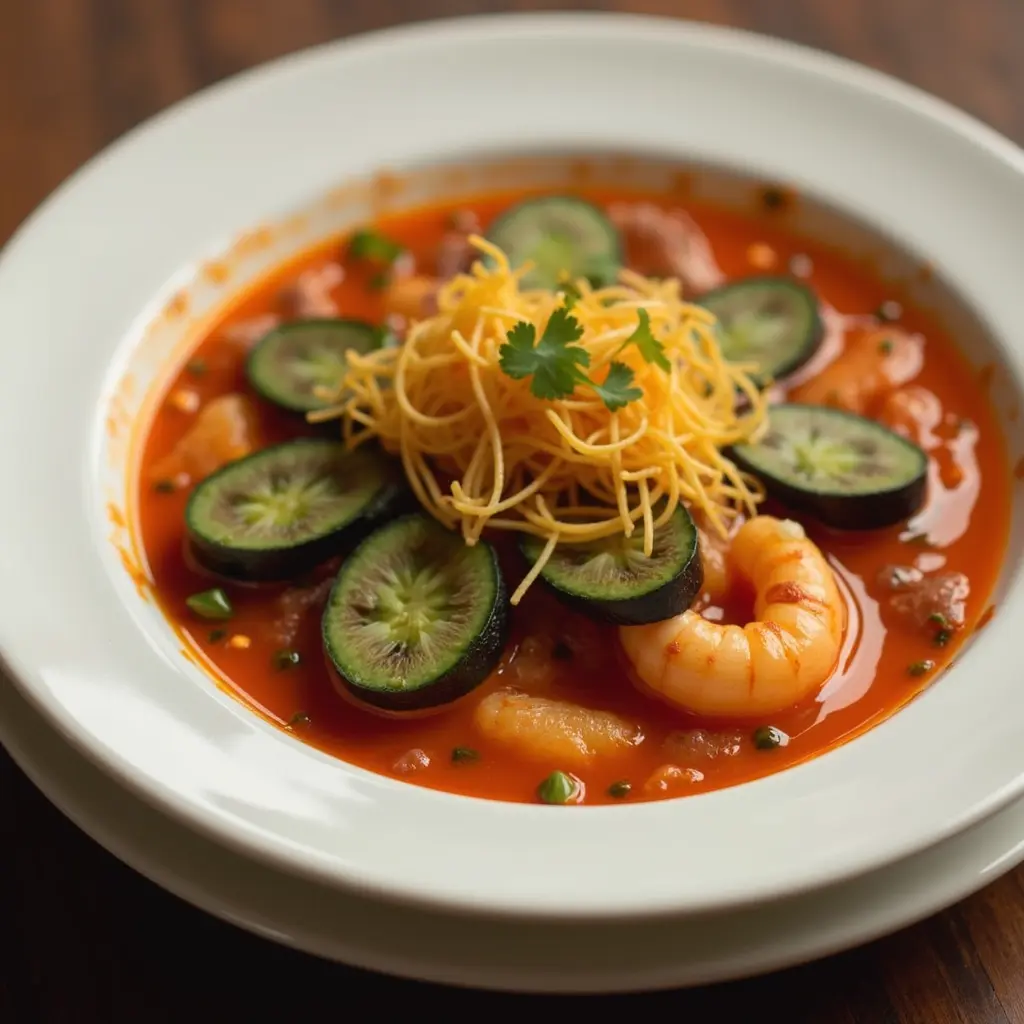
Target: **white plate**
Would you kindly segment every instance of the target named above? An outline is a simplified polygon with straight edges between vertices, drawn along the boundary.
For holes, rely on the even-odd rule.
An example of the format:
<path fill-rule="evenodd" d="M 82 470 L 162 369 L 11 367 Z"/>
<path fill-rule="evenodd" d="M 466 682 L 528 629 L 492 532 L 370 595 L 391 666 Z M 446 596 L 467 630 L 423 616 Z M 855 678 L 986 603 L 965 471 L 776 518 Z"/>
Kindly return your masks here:
<path fill-rule="evenodd" d="M 763 907 L 711 917 L 643 924 L 567 925 L 474 920 L 398 907 L 334 891 L 274 871 L 234 854 L 164 817 L 114 783 L 64 743 L 11 686 L 0 678 L 0 741 L 41 790 L 81 828 L 126 863 L 170 891 L 216 915 L 267 938 L 349 964 L 429 981 L 508 990 L 586 993 L 647 990 L 719 981 L 790 966 L 863 943 L 931 914 L 991 882 L 1024 859 L 1024 803 L 1016 803 L 976 827 L 912 859 L 833 889 Z"/>
<path fill-rule="evenodd" d="M 1004 346 L 1006 371 L 995 378 L 999 401 L 1019 400 L 1024 351 L 1019 332 L 1019 268 L 1024 265 L 1024 159 L 1018 149 L 962 114 L 878 74 L 790 46 L 731 32 L 650 19 L 561 15 L 433 23 L 322 48 L 239 77 L 163 114 L 75 175 L 24 227 L 0 260 L 0 332 L 7 341 L 0 385 L 0 472 L 8 499 L 1 504 L 0 647 L 25 695 L 75 747 L 161 811 L 241 853 L 307 877 L 433 906 L 557 918 L 656 915 L 736 906 L 837 882 L 925 848 L 1002 808 L 1024 789 L 1024 713 L 1017 668 L 1024 590 L 1001 592 L 998 615 L 952 673 L 895 718 L 830 755 L 756 783 L 681 801 L 567 810 L 476 801 L 404 785 L 333 761 L 252 717 L 182 657 L 176 636 L 138 591 L 111 541 L 107 503 L 121 501 L 128 485 L 124 437 L 105 425 L 140 417 L 140 396 L 189 323 L 170 293 L 201 275 L 196 264 L 247 227 L 297 209 L 341 179 L 480 151 L 612 148 L 747 167 L 804 189 L 893 232 L 958 288 Z M 1003 587 L 1015 571 L 1022 541 L 1019 517 Z M 292 223 L 297 236 L 328 223 L 325 215 Z M 191 289 L 194 310 L 213 300 L 206 284 Z M 334 221 L 359 205 L 334 195 Z"/>

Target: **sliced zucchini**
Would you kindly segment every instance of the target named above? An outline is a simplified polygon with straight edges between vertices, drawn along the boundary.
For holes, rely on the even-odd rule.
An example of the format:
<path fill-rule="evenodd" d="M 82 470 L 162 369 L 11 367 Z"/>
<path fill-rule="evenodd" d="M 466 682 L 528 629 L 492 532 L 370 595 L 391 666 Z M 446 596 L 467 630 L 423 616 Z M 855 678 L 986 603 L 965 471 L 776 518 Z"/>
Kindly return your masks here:
<path fill-rule="evenodd" d="M 818 349 L 825 335 L 816 294 L 804 285 L 787 277 L 757 276 L 729 283 L 704 294 L 697 302 L 716 316 L 720 327 L 721 354 L 730 362 L 754 362 L 760 367 L 752 377 L 761 385 L 787 376 L 806 363 Z"/>
<path fill-rule="evenodd" d="M 623 262 L 621 239 L 617 230 L 603 212 L 591 203 L 571 196 L 548 196 L 519 202 L 494 222 L 487 237 L 506 253 L 513 268 L 530 260 L 535 266 L 522 280 L 523 287 L 557 289 L 567 275 L 570 279 L 587 278 L 596 288 L 613 283 Z"/>
<path fill-rule="evenodd" d="M 484 541 L 468 547 L 462 538 L 426 516 L 417 514 L 399 518 L 373 532 L 344 562 L 329 597 L 322 621 L 323 644 L 341 694 L 363 707 L 387 714 L 435 711 L 469 692 L 482 683 L 498 664 L 507 636 L 507 593 L 494 549 Z"/>
<path fill-rule="evenodd" d="M 302 439 L 272 446 L 227 465 L 197 485 L 186 506 L 185 517 L 190 550 L 197 562 L 207 570 L 225 577 L 256 582 L 282 580 L 301 575 L 333 555 L 397 507 L 403 493 L 400 467 L 384 456 L 362 448 L 349 452 L 339 440 Z"/>
<path fill-rule="evenodd" d="M 803 512 L 836 529 L 865 530 L 881 528 L 905 520 L 921 508 L 926 492 L 928 457 L 921 448 L 873 420 L 833 408 L 800 404 L 781 404 L 770 408 L 768 432 L 759 443 L 739 445 L 730 450 L 738 467 L 762 479 L 769 494 L 793 510 Z"/>
<path fill-rule="evenodd" d="M 703 586 L 703 570 L 696 527 L 684 506 L 679 506 L 666 524 L 655 531 L 653 552 L 649 558 L 643 554 L 643 532 L 638 528 L 630 539 L 619 535 L 591 543 L 558 545 L 541 573 L 541 578 L 564 603 L 595 619 L 621 625 L 638 625 L 667 619 L 688 609 Z M 536 562 L 544 545 L 540 539 L 530 536 L 521 542 L 522 553 L 532 563 Z"/>
<path fill-rule="evenodd" d="M 293 321 L 273 329 L 258 342 L 247 358 L 246 372 L 250 385 L 264 398 L 292 412 L 305 413 L 322 407 L 326 404 L 314 394 L 318 387 L 336 388 L 343 377 L 346 369 L 346 352 L 351 349 L 364 354 L 381 346 L 381 333 L 371 325 L 358 320 L 325 318 Z"/>

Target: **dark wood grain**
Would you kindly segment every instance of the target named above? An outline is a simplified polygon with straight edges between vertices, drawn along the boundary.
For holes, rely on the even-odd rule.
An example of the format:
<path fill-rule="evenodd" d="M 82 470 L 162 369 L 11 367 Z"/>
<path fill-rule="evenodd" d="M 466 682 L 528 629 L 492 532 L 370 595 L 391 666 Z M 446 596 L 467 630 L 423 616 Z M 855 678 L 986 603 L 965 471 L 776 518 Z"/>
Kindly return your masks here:
<path fill-rule="evenodd" d="M 502 2 L 498 0 L 0 0 L 0 240 L 4 239 L 46 194 L 87 158 L 134 125 L 204 85 L 281 54 L 329 39 L 427 17 L 518 9 L 618 9 L 675 15 L 750 28 L 840 53 L 904 78 L 960 105 L 1020 141 L 1024 141 L 1024 4 L 1019 0 L 607 0 L 603 3 Z M 198 912 L 125 868 L 58 814 L 4 754 L 0 754 L 0 926 L 11 941 L 0 965 L 0 1022 L 74 1022 L 301 1019 L 314 1015 L 371 1012 L 385 1020 L 397 1019 L 403 1005 L 417 1000 L 417 1018 L 474 1013 L 478 1020 L 508 998 L 395 981 L 333 965 L 271 945 Z M 628 997 L 630 1011 L 649 1008 L 682 1021 L 742 1022 L 771 1016 L 795 1024 L 1011 1024 L 1024 1021 L 1024 871 L 1017 871 L 943 914 L 873 945 L 810 966 L 743 983 L 664 995 Z M 530 1009 L 540 1000 L 524 997 L 515 1001 Z"/>

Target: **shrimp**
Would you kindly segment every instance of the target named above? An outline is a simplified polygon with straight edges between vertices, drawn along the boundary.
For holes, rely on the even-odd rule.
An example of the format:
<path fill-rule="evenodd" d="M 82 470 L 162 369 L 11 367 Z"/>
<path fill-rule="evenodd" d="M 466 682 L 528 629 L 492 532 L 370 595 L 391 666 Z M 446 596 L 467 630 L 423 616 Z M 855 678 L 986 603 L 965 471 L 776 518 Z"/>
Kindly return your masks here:
<path fill-rule="evenodd" d="M 837 664 L 845 626 L 845 607 L 831 570 L 822 554 L 797 523 L 761 515 L 746 522 L 736 533 L 729 553 L 736 572 L 749 580 L 755 590 L 755 621 L 743 626 L 716 624 L 689 610 L 671 619 L 648 625 L 620 628 L 621 643 L 642 687 L 678 709 L 725 718 L 747 718 L 773 713 L 792 706 L 819 689 Z"/>
<path fill-rule="evenodd" d="M 724 539 L 715 531 L 705 526 L 698 516 L 697 528 L 703 575 L 703 592 L 712 603 L 720 603 L 727 600 L 735 583 L 733 568 L 728 556 L 729 539 Z"/>
<path fill-rule="evenodd" d="M 936 432 L 943 419 L 943 408 L 940 400 L 934 393 L 923 387 L 914 385 L 891 392 L 884 401 L 878 415 L 879 420 L 916 443 L 928 450 L 938 446 L 940 439 Z"/>
<path fill-rule="evenodd" d="M 848 341 L 842 354 L 821 372 L 795 389 L 791 397 L 794 401 L 835 407 L 866 416 L 875 402 L 883 398 L 890 392 L 906 384 L 917 376 L 923 363 L 923 352 L 921 338 L 892 327 L 869 331 Z"/>
<path fill-rule="evenodd" d="M 238 393 L 230 393 L 213 399 L 199 411 L 193 424 L 172 449 L 151 471 L 155 479 L 183 480 L 187 482 L 197 482 L 228 463 L 251 453 L 256 447 L 257 418 L 251 398 Z"/>
<path fill-rule="evenodd" d="M 494 692 L 482 700 L 475 713 L 475 725 L 482 734 L 511 748 L 521 755 L 532 759 L 584 768 L 598 756 L 605 757 L 621 753 L 642 742 L 644 736 L 638 727 L 609 712 L 596 711 L 568 702 L 535 697 L 507 689 Z"/>
<path fill-rule="evenodd" d="M 320 268 L 307 270 L 302 273 L 292 287 L 286 290 L 286 296 L 293 304 L 296 316 L 300 318 L 333 318 L 339 316 L 339 309 L 331 293 L 341 284 L 345 276 L 344 270 L 339 264 L 330 263 Z"/>

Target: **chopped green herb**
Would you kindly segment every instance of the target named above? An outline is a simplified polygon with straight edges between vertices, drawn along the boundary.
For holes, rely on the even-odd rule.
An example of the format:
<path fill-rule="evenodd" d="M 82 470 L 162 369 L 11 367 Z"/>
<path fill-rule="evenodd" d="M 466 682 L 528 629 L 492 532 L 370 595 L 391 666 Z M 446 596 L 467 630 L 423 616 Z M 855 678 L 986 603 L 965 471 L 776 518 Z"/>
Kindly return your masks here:
<path fill-rule="evenodd" d="M 173 493 L 176 489 L 172 480 L 162 479 L 155 482 L 153 489 L 159 493 Z"/>
<path fill-rule="evenodd" d="M 507 334 L 505 344 L 501 346 L 499 353 L 500 366 L 505 374 L 514 379 L 531 378 L 531 393 L 538 398 L 548 400 L 560 399 L 571 395 L 577 385 L 588 380 L 579 367 L 589 367 L 590 357 L 586 350 L 572 343 L 583 335 L 583 327 L 561 306 L 552 313 L 538 342 L 534 324 L 526 322 L 517 323 Z"/>
<path fill-rule="evenodd" d="M 390 274 L 386 271 L 380 271 L 373 274 L 369 280 L 368 286 L 371 291 L 381 291 L 386 289 L 390 283 Z"/>
<path fill-rule="evenodd" d="M 664 346 L 653 334 L 650 328 L 650 318 L 645 309 L 638 309 L 638 325 L 635 331 L 623 342 L 618 351 L 620 352 L 631 344 L 635 344 L 642 356 L 647 363 L 654 363 L 666 372 L 670 372 L 671 366 L 664 352 Z"/>
<path fill-rule="evenodd" d="M 208 633 L 208 641 L 211 643 L 217 643 L 225 639 L 227 635 L 227 631 L 223 629 L 214 629 Z"/>
<path fill-rule="evenodd" d="M 553 645 L 552 652 L 552 657 L 557 660 L 571 660 L 573 655 L 572 651 L 568 644 L 563 640 L 559 640 Z"/>
<path fill-rule="evenodd" d="M 390 264 L 404 251 L 404 247 L 399 243 L 373 230 L 365 229 L 355 232 L 352 236 L 349 243 L 349 254 L 352 258 L 368 260 Z"/>
<path fill-rule="evenodd" d="M 752 737 L 755 747 L 762 750 L 773 749 L 787 745 L 789 741 L 789 736 L 781 730 L 773 726 L 762 726 L 755 730 Z"/>
<path fill-rule="evenodd" d="M 929 622 L 941 627 L 944 627 L 948 625 L 948 620 L 941 612 L 933 612 L 928 617 Z"/>
<path fill-rule="evenodd" d="M 630 403 L 643 397 L 643 392 L 640 388 L 633 386 L 634 372 L 628 365 L 613 360 L 609 365 L 609 371 L 603 383 L 599 385 L 591 380 L 591 386 L 602 400 L 609 411 L 614 412 Z"/>
<path fill-rule="evenodd" d="M 892 353 L 894 345 L 891 339 L 887 338 L 879 342 L 878 347 L 879 352 L 884 355 L 888 355 Z"/>
<path fill-rule="evenodd" d="M 564 306 L 553 311 L 538 342 L 534 324 L 526 322 L 517 323 L 506 335 L 506 342 L 499 351 L 500 366 L 506 375 L 515 379 L 531 378 L 531 394 L 546 401 L 569 397 L 579 384 L 587 385 L 595 391 L 609 410 L 614 411 L 643 396 L 642 390 L 633 386 L 634 374 L 631 368 L 622 363 L 612 361 L 605 381 L 599 384 L 589 379 L 580 367 L 589 367 L 590 357 L 586 350 L 574 344 L 583 334 L 583 328 Z"/>
<path fill-rule="evenodd" d="M 611 784 L 608 789 L 608 795 L 616 799 L 621 799 L 627 797 L 630 793 L 632 789 L 631 783 L 626 780 L 620 780 Z"/>
<path fill-rule="evenodd" d="M 566 804 L 575 798 L 579 791 L 579 784 L 573 777 L 561 771 L 555 770 L 539 786 L 537 792 L 541 801 L 550 804 Z"/>
<path fill-rule="evenodd" d="M 186 366 L 187 372 L 194 376 L 198 377 L 204 375 L 207 371 L 208 367 L 206 362 L 202 359 L 197 358 L 188 362 Z"/>
<path fill-rule="evenodd" d="M 909 675 L 915 677 L 919 677 L 924 675 L 931 671 L 935 666 L 934 661 L 926 659 L 914 662 L 909 665 L 907 670 Z"/>
<path fill-rule="evenodd" d="M 479 752 L 473 748 L 458 746 L 453 749 L 451 755 L 451 759 L 453 763 L 470 763 L 478 761 L 480 758 Z"/>
<path fill-rule="evenodd" d="M 274 666 L 277 670 L 282 671 L 297 666 L 301 663 L 301 655 L 297 651 L 290 649 L 285 649 L 275 652 L 273 659 Z"/>
<path fill-rule="evenodd" d="M 311 720 L 308 714 L 300 711 L 292 715 L 287 724 L 287 728 L 294 728 L 297 726 L 305 726 L 310 724 Z"/>
<path fill-rule="evenodd" d="M 949 642 L 953 635 L 953 631 L 948 628 L 941 628 L 936 633 L 934 637 L 934 643 L 938 646 L 945 646 Z"/>
<path fill-rule="evenodd" d="M 926 532 L 919 532 L 906 536 L 903 540 L 904 543 L 913 544 L 920 546 L 927 547 L 931 546 L 931 541 Z"/>
<path fill-rule="evenodd" d="M 233 608 L 225 592 L 220 588 L 215 588 L 210 590 L 194 594 L 186 598 L 186 604 L 191 611 L 203 618 L 227 620 L 233 615 Z"/>
<path fill-rule="evenodd" d="M 875 318 L 883 322 L 890 323 L 899 320 L 902 315 L 902 308 L 900 304 L 892 300 L 887 300 L 882 303 L 875 312 Z"/>

